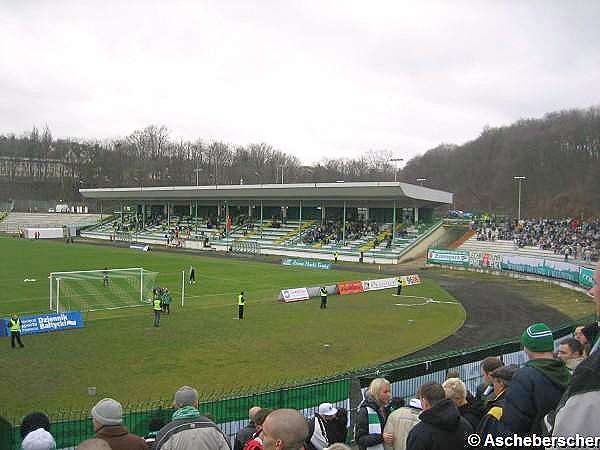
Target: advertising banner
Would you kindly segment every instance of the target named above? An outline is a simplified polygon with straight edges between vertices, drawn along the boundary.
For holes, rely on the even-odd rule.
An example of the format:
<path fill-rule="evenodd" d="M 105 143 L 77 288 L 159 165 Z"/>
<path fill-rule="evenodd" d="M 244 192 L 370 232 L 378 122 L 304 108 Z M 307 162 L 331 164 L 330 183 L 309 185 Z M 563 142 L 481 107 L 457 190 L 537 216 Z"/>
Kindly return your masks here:
<path fill-rule="evenodd" d="M 584 267 L 580 267 L 579 278 L 579 284 L 584 287 L 587 288 L 592 288 L 594 285 L 593 275 L 594 271 L 591 269 Z"/>
<path fill-rule="evenodd" d="M 305 300 L 309 298 L 308 290 L 304 287 L 300 288 L 286 289 L 280 291 L 279 300 L 285 302 L 293 302 L 298 301 Z"/>
<path fill-rule="evenodd" d="M 315 286 L 311 287 L 308 287 L 307 290 L 310 298 L 316 297 L 320 297 L 320 292 L 321 286 Z M 337 285 L 325 285 L 324 287 L 326 288 L 328 295 L 336 295 L 338 294 Z"/>
<path fill-rule="evenodd" d="M 409 286 L 421 284 L 420 276 L 416 274 L 411 274 L 413 275 L 402 276 L 400 277 L 403 283 L 403 286 Z"/>
<path fill-rule="evenodd" d="M 363 292 L 363 286 L 361 281 L 353 281 L 349 282 L 338 283 L 338 290 L 340 295 L 353 294 Z"/>
<path fill-rule="evenodd" d="M 469 251 L 455 250 L 435 249 L 429 248 L 427 254 L 427 262 L 433 264 L 457 265 L 458 266 L 468 266 L 469 262 Z"/>
<path fill-rule="evenodd" d="M 480 251 L 469 251 L 469 266 L 475 268 L 486 268 L 498 270 L 501 270 L 502 258 L 500 254 L 488 252 Z"/>
<path fill-rule="evenodd" d="M 537 274 L 542 276 L 545 274 L 544 259 L 511 255 L 504 254 L 502 257 L 502 261 L 501 266 L 503 270 L 508 270 L 525 273 Z"/>
<path fill-rule="evenodd" d="M 580 267 L 577 265 L 565 262 L 549 260 L 547 258 L 544 262 L 545 272 L 546 270 L 545 276 L 555 278 L 566 280 L 570 281 L 574 283 L 578 283 L 580 274 Z"/>
<path fill-rule="evenodd" d="M 308 268 L 320 269 L 327 270 L 331 269 L 331 263 L 322 261 L 305 259 L 289 258 L 283 258 L 281 264 L 289 266 L 296 266 Z"/>
<path fill-rule="evenodd" d="M 21 321 L 21 335 L 35 334 L 40 333 L 64 330 L 66 329 L 81 328 L 84 326 L 81 312 L 77 311 L 69 311 L 71 312 L 45 314 L 33 316 L 24 316 L 20 317 Z M 8 337 L 10 334 L 8 318 L 5 322 L 6 331 L 5 332 Z"/>
<path fill-rule="evenodd" d="M 396 288 L 398 283 L 396 277 L 390 278 L 371 280 L 366 280 L 362 281 L 362 287 L 363 291 L 370 291 L 386 289 L 391 288 Z M 414 274 L 412 275 L 402 276 L 400 277 L 403 283 L 403 286 L 410 286 L 420 284 L 421 282 L 419 275 Z"/>
<path fill-rule="evenodd" d="M 362 287 L 363 291 L 370 291 L 386 289 L 390 288 L 394 288 L 397 286 L 397 282 L 396 278 L 384 278 L 386 279 L 368 280 L 362 281 Z"/>

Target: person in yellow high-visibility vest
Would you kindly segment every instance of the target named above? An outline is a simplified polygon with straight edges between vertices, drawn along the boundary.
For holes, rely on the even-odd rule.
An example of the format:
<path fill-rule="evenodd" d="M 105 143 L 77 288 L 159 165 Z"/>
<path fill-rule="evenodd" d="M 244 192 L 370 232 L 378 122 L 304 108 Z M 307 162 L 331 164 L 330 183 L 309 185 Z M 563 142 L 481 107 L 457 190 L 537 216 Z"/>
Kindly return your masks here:
<path fill-rule="evenodd" d="M 154 327 L 159 327 L 160 323 L 160 317 L 162 309 L 161 298 L 157 296 L 156 298 L 155 296 L 152 302 L 154 314 Z"/>
<path fill-rule="evenodd" d="M 12 348 L 15 348 L 15 340 L 18 341 L 20 347 L 23 348 L 24 346 L 22 342 L 20 337 L 21 331 L 21 320 L 17 314 L 13 314 L 9 322 L 9 326 L 11 334 L 11 344 Z"/>
<path fill-rule="evenodd" d="M 395 295 L 397 296 L 401 296 L 402 288 L 403 287 L 405 282 L 403 278 L 400 276 L 398 276 L 397 279 L 397 291 Z"/>
<path fill-rule="evenodd" d="M 245 298 L 244 293 L 242 290 L 238 296 L 238 319 L 240 320 L 244 319 L 244 314 Z"/>

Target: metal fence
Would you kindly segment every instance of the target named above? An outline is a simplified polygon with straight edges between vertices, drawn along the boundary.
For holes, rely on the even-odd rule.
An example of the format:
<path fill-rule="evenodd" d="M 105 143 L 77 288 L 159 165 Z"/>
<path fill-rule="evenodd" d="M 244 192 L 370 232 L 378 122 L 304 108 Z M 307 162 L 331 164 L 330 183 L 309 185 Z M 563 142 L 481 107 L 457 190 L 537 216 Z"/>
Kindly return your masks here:
<path fill-rule="evenodd" d="M 519 340 L 515 338 L 473 348 L 458 350 L 442 354 L 392 362 L 374 367 L 359 369 L 324 379 L 276 388 L 265 388 L 257 392 L 241 394 L 227 393 L 216 393 L 203 397 L 199 408 L 201 413 L 210 414 L 223 432 L 231 438 L 248 422 L 247 414 L 250 407 L 257 406 L 268 408 L 292 408 L 300 410 L 307 418 L 313 414 L 320 403 L 329 402 L 349 408 L 351 404 L 350 398 L 356 398 L 356 392 L 352 393 L 351 386 L 366 387 L 374 377 L 385 377 L 391 382 L 393 395 L 405 398 L 413 396 L 421 384 L 427 381 L 443 382 L 448 370 L 458 370 L 461 378 L 472 392 L 481 380 L 479 369 L 480 361 L 488 356 L 497 356 L 502 358 L 506 364 L 522 364 L 526 359 L 520 348 Z M 51 432 L 55 438 L 59 449 L 74 447 L 83 440 L 93 437 L 93 427 L 89 411 L 68 410 L 48 413 L 51 423 Z M 159 419 L 164 423 L 170 422 L 173 410 L 170 399 L 144 403 L 123 405 L 124 423 L 132 433 L 142 436 L 148 434 L 148 425 L 152 419 Z M 19 425 L 22 419 L 4 414 L 0 418 L 0 449 L 19 450 L 21 441 Z M 579 320 L 566 323 L 554 329 L 554 336 L 556 340 L 572 332 L 574 325 L 594 320 L 593 315 Z"/>

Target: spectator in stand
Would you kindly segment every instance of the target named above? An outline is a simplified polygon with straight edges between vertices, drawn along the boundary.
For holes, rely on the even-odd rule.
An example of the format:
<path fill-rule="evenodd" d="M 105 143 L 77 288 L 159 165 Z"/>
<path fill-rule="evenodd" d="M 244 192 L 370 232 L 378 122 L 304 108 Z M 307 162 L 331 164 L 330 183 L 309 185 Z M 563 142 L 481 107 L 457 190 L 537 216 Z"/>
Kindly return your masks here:
<path fill-rule="evenodd" d="M 463 381 L 458 378 L 448 378 L 442 385 L 446 394 L 446 398 L 451 399 L 457 407 L 461 416 L 469 422 L 473 429 L 477 427 L 482 416 L 479 410 L 471 405 L 467 400 L 467 388 Z"/>
<path fill-rule="evenodd" d="M 112 450 L 145 450 L 148 448 L 146 442 L 140 437 L 129 433 L 127 428 L 122 423 L 122 419 L 123 413 L 121 404 L 115 400 L 110 398 L 105 398 L 101 400 L 92 408 L 91 413 L 94 430 L 97 438 L 105 440 L 109 445 Z"/>
<path fill-rule="evenodd" d="M 256 415 L 262 408 L 255 406 L 249 409 L 249 423 L 245 427 L 238 431 L 234 443 L 234 450 L 242 450 L 247 442 L 252 439 L 257 430 L 256 422 L 255 421 Z"/>
<path fill-rule="evenodd" d="M 155 417 L 150 420 L 148 427 L 148 432 L 144 438 L 150 450 L 154 450 L 154 446 L 159 431 L 164 425 L 164 420 L 160 417 Z"/>
<path fill-rule="evenodd" d="M 579 364 L 575 370 L 571 381 L 554 414 L 549 414 L 545 421 L 554 437 L 566 437 L 578 435 L 584 437 L 596 437 L 600 428 L 600 353 L 597 342 L 592 348 L 590 356 Z M 599 261 L 594 274 L 595 285 L 591 290 L 596 306 L 596 313 L 600 318 L 600 263 Z"/>
<path fill-rule="evenodd" d="M 447 398 L 444 389 L 440 384 L 433 382 L 427 382 L 419 390 L 420 399 L 423 411 L 419 416 L 420 422 L 413 427 L 408 436 L 406 450 L 461 450 L 465 448 L 468 434 L 473 433 L 473 429 L 467 420 L 462 417 L 453 401 Z"/>
<path fill-rule="evenodd" d="M 492 380 L 494 392 L 493 398 L 488 401 L 487 405 L 488 409 L 476 429 L 477 433 L 483 438 L 489 434 L 496 437 L 499 429 L 498 423 L 502 415 L 503 410 L 505 393 L 509 386 L 513 376 L 518 369 L 516 366 L 511 365 L 509 366 L 502 366 L 493 371 L 490 375 Z"/>
<path fill-rule="evenodd" d="M 309 422 L 309 427 L 308 436 L 305 445 L 305 450 L 321 450 L 335 443 L 341 443 L 345 442 L 347 435 L 347 426 L 348 418 L 347 411 L 343 408 L 337 408 L 330 403 L 323 403 L 319 405 L 318 411 Z"/>
<path fill-rule="evenodd" d="M 261 408 L 255 415 L 256 429 L 255 433 L 251 437 L 251 439 L 247 441 L 244 447 L 244 450 L 263 450 L 263 442 L 261 434 L 263 424 L 268 415 L 274 410 L 267 408 Z"/>
<path fill-rule="evenodd" d="M 360 450 L 364 450 L 370 447 L 375 447 L 385 443 L 389 445 L 393 443 L 394 436 L 390 433 L 383 431 L 390 411 L 388 405 L 391 399 L 391 386 L 388 380 L 381 378 L 376 378 L 370 384 L 364 399 L 359 406 L 358 409 L 355 427 L 355 440 Z"/>
<path fill-rule="evenodd" d="M 183 386 L 175 393 L 173 405 L 176 409 L 172 416 L 172 421 L 159 430 L 155 445 L 155 450 L 230 450 L 229 441 L 213 421 L 201 415 L 198 409 L 198 392 L 193 387 Z"/>
<path fill-rule="evenodd" d="M 585 326 L 581 331 L 587 342 L 589 347 L 586 354 L 589 355 L 594 344 L 597 342 L 600 335 L 598 322 L 595 322 Z"/>
<path fill-rule="evenodd" d="M 393 410 L 390 414 L 384 429 L 384 432 L 389 433 L 393 435 L 393 441 L 392 445 L 386 444 L 384 446 L 386 450 L 406 450 L 407 439 L 410 431 L 416 424 L 420 422 L 419 417 L 420 413 L 422 412 L 420 400 L 418 398 L 410 399 L 408 406 L 403 406 Z"/>
<path fill-rule="evenodd" d="M 56 450 L 56 443 L 52 435 L 48 431 L 43 428 L 39 428 L 28 433 L 23 440 L 21 446 L 21 450 Z"/>
<path fill-rule="evenodd" d="M 475 397 L 474 405 L 482 411 L 482 412 L 486 410 L 486 404 L 489 399 L 493 397 L 493 385 L 491 375 L 492 372 L 503 365 L 502 361 L 496 357 L 486 357 L 481 363 L 480 367 L 483 378 L 482 383 L 477 387 Z"/>
<path fill-rule="evenodd" d="M 574 330 L 574 338 L 580 342 L 582 346 L 584 346 L 588 344 L 587 340 L 584 335 L 583 336 L 582 329 L 586 326 L 584 325 L 579 325 L 581 326 L 577 326 Z"/>
<path fill-rule="evenodd" d="M 20 429 L 20 433 L 22 440 L 30 433 L 40 428 L 50 432 L 50 422 L 48 416 L 42 412 L 32 412 L 24 417 L 21 424 Z"/>
<path fill-rule="evenodd" d="M 76 448 L 76 450 L 111 450 L 111 448 L 106 441 L 96 438 L 92 438 L 94 439 L 89 439 L 80 443 Z"/>
<path fill-rule="evenodd" d="M 264 421 L 261 435 L 264 445 L 264 450 L 297 450 L 302 449 L 308 434 L 308 427 L 304 418 L 296 410 L 290 409 L 279 409 L 270 413 Z"/>
<path fill-rule="evenodd" d="M 510 386 L 506 393 L 501 423 L 508 433 L 515 433 L 522 436 L 536 434 L 541 435 L 542 429 L 542 421 L 545 415 L 556 407 L 570 380 L 570 374 L 564 363 L 560 360 L 555 359 L 553 354 L 554 344 L 552 332 L 545 323 L 535 323 L 527 328 L 522 334 L 521 341 L 529 361 L 515 373 L 511 381 Z"/>
<path fill-rule="evenodd" d="M 558 358 L 562 360 L 565 364 L 571 373 L 572 373 L 579 364 L 585 358 L 583 355 L 583 347 L 579 341 L 573 338 L 566 338 L 561 341 L 559 345 Z"/>

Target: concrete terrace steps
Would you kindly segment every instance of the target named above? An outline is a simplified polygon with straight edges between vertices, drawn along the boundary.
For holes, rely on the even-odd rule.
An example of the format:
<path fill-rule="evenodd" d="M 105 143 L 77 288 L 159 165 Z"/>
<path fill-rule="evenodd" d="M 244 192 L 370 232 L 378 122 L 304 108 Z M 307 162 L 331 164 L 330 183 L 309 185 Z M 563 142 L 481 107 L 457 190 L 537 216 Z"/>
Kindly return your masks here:
<path fill-rule="evenodd" d="M 526 246 L 522 248 L 515 247 L 514 243 L 511 241 L 495 240 L 497 241 L 477 241 L 476 236 L 472 236 L 459 246 L 457 250 L 478 251 L 497 253 L 512 254 L 527 257 L 542 258 L 560 261 L 564 261 L 564 256 L 556 254 L 553 251 L 545 250 L 535 247 Z M 568 261 L 574 261 L 571 257 Z"/>
<path fill-rule="evenodd" d="M 62 227 L 68 225 L 89 225 L 95 223 L 100 219 L 100 215 L 96 214 L 77 214 L 55 213 L 28 213 L 10 212 L 0 224 L 0 231 L 8 233 L 16 233 L 23 228 L 45 228 Z"/>

